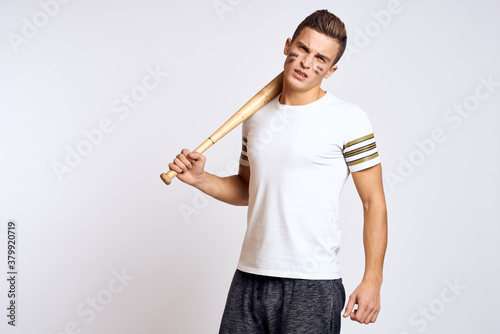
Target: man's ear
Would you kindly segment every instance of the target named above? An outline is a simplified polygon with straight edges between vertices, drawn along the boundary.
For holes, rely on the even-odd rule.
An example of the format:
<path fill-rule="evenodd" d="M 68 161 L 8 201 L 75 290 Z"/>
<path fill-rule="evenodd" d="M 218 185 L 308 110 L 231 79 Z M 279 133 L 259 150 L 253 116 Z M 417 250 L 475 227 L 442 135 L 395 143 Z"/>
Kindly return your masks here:
<path fill-rule="evenodd" d="M 324 76 L 323 78 L 326 79 L 330 77 L 338 68 L 338 66 L 336 65 L 332 65 L 334 66 L 331 66 Z"/>
<path fill-rule="evenodd" d="M 284 55 L 288 56 L 290 47 L 292 43 L 291 38 L 288 38 L 285 43 L 284 51 Z"/>

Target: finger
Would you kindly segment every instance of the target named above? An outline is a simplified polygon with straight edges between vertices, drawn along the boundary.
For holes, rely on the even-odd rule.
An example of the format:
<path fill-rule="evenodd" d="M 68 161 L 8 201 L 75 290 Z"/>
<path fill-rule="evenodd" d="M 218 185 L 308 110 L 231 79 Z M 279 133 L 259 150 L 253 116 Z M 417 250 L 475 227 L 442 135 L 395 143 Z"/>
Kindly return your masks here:
<path fill-rule="evenodd" d="M 365 310 L 365 316 L 360 320 L 364 323 L 367 324 L 375 322 L 376 316 L 377 318 L 378 311 L 377 307 L 372 305 L 368 305 Z"/>
<path fill-rule="evenodd" d="M 173 163 L 179 167 L 180 169 L 181 167 L 182 172 L 187 172 L 188 170 L 188 169 L 185 163 L 180 159 L 181 157 L 181 155 L 179 155 L 179 156 L 175 158 Z"/>
<path fill-rule="evenodd" d="M 351 295 L 349 298 L 348 304 L 347 305 L 345 309 L 345 311 L 343 317 L 345 318 L 351 315 L 351 319 L 352 317 L 352 313 L 355 303 L 356 299 L 355 296 Z"/>
<path fill-rule="evenodd" d="M 201 160 L 202 156 L 202 154 L 198 152 L 190 152 L 190 153 L 186 155 L 189 158 L 193 160 L 193 162 L 196 161 Z"/>
<path fill-rule="evenodd" d="M 185 166 L 178 158 L 176 158 L 172 161 L 174 162 L 168 165 L 170 166 L 171 165 L 176 166 L 172 169 L 178 171 L 180 173 L 184 172 Z"/>
<path fill-rule="evenodd" d="M 181 154 L 183 154 L 187 156 L 190 152 L 191 154 L 191 151 L 187 149 L 183 149 L 182 151 L 181 149 Z"/>
<path fill-rule="evenodd" d="M 185 165 L 189 168 L 190 164 L 193 162 L 192 159 L 189 158 L 189 155 L 194 152 L 191 152 L 191 151 L 187 149 L 183 149 L 179 155 L 177 157 L 182 160 Z M 181 158 L 184 157 L 185 157 L 185 160 Z"/>
<path fill-rule="evenodd" d="M 373 312 L 371 312 L 367 320 L 368 320 L 369 323 L 375 323 L 376 319 L 377 319 L 379 311 L 378 309 L 374 309 Z"/>
<path fill-rule="evenodd" d="M 204 155 L 203 157 L 202 153 L 194 151 L 192 152 L 191 152 L 185 148 L 181 153 L 182 154 L 193 164 L 197 161 L 203 161 L 204 159 Z"/>
<path fill-rule="evenodd" d="M 350 318 L 352 321 L 356 321 L 360 322 L 359 321 L 357 317 L 357 314 L 358 310 L 356 309 L 352 311 L 350 317 Z"/>
<path fill-rule="evenodd" d="M 173 163 L 169 163 L 169 169 L 172 170 L 173 170 L 179 173 L 181 173 L 184 171 L 181 168 Z"/>
<path fill-rule="evenodd" d="M 190 170 L 192 166 L 192 162 L 183 154 L 179 154 L 177 157 L 185 166 L 186 169 L 183 168 L 184 171 Z"/>
<path fill-rule="evenodd" d="M 366 307 L 365 305 L 358 303 L 358 308 L 356 312 L 355 320 L 363 324 L 367 316 Z"/>

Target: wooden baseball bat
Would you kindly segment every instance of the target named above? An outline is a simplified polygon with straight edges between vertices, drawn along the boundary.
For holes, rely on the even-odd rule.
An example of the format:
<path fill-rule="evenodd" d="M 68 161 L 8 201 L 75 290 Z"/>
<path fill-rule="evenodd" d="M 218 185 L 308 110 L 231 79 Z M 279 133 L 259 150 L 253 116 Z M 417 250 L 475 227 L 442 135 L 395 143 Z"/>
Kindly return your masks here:
<path fill-rule="evenodd" d="M 263 88 L 242 107 L 203 143 L 192 152 L 197 152 L 202 153 L 214 144 L 220 139 L 264 106 L 278 95 L 282 91 L 283 76 L 283 72 L 282 72 L 277 76 Z M 161 173 L 161 178 L 168 186 L 172 180 L 178 173 L 174 170 L 170 170 L 166 173 Z"/>

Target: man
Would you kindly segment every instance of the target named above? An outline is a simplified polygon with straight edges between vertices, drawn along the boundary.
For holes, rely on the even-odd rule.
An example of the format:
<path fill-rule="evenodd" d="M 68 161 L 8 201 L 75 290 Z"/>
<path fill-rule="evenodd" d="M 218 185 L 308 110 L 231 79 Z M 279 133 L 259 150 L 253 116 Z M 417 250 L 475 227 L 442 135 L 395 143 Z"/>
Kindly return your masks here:
<path fill-rule="evenodd" d="M 292 38 L 287 39 L 284 47 L 285 60 L 282 93 L 242 124 L 243 142 L 238 175 L 221 178 L 204 171 L 205 156 L 185 149 L 168 166 L 179 173 L 177 178 L 217 199 L 233 205 L 249 205 L 247 229 L 238 265 L 228 295 L 219 333 L 339 333 L 342 308 L 346 301 L 337 258 L 340 242 L 338 215 L 338 197 L 350 172 L 363 205 L 364 223 L 365 272 L 362 281 L 350 296 L 343 316 L 365 324 L 374 323 L 380 310 L 380 289 L 382 282 L 382 272 L 387 240 L 387 217 L 380 162 L 371 125 L 367 115 L 357 106 L 343 101 L 320 89 L 321 81 L 331 76 L 338 68 L 336 64 L 344 52 L 347 38 L 343 22 L 326 10 L 319 10 L 307 17 L 298 27 Z"/>

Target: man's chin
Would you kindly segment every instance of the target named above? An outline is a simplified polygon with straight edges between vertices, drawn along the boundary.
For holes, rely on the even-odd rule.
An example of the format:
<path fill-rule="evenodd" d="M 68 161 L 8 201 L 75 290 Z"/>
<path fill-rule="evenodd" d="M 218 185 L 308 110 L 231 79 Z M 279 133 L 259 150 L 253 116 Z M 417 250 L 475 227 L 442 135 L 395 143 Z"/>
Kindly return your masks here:
<path fill-rule="evenodd" d="M 291 78 L 291 80 L 287 80 L 287 82 L 286 83 L 289 89 L 294 91 L 301 92 L 305 92 L 309 91 L 315 87 L 317 85 L 315 85 L 311 82 L 309 78 L 303 81 L 301 81 L 295 78 Z"/>

